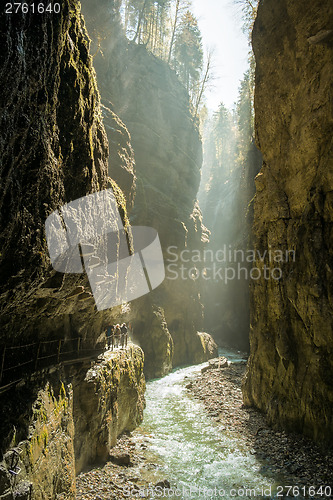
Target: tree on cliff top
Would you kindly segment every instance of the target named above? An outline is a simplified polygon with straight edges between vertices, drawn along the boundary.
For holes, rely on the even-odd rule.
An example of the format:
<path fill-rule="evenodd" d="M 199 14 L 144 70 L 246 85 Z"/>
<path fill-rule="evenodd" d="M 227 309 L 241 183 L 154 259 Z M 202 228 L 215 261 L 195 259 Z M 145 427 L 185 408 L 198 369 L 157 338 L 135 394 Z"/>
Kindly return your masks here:
<path fill-rule="evenodd" d="M 127 34 L 132 41 L 148 45 L 152 51 L 158 46 L 159 48 L 166 34 L 166 18 L 170 8 L 170 0 L 125 0 L 123 3 L 123 12 L 124 26 Z"/>
<path fill-rule="evenodd" d="M 175 10 L 174 14 L 171 19 L 171 37 L 169 46 L 168 57 L 168 63 L 170 64 L 174 46 L 174 44 L 180 21 L 184 12 L 190 8 L 190 2 L 187 0 L 175 0 Z"/>
<path fill-rule="evenodd" d="M 253 72 L 251 68 L 245 73 L 240 85 L 239 92 L 239 96 L 236 109 L 238 122 L 238 127 L 240 135 L 239 142 L 240 140 L 240 149 L 246 149 L 252 141 L 254 134 L 254 114 L 253 105 L 254 93 Z"/>
<path fill-rule="evenodd" d="M 241 10 L 242 14 L 243 24 L 243 32 L 248 35 L 249 39 L 249 43 L 251 43 L 251 37 L 253 26 L 257 13 L 258 5 L 260 0 L 234 0 L 235 5 L 239 6 Z"/>
<path fill-rule="evenodd" d="M 227 178 L 234 169 L 235 159 L 236 131 L 235 126 L 231 112 L 227 109 L 223 103 L 221 103 L 217 111 L 213 116 L 213 127 L 212 134 L 214 138 L 216 150 L 216 154 L 218 162 L 218 166 L 224 179 Z"/>
<path fill-rule="evenodd" d="M 175 52 L 173 64 L 178 74 L 180 79 L 189 93 L 193 91 L 199 79 L 203 61 L 203 52 L 201 34 L 198 25 L 197 20 L 190 11 L 186 11 L 182 19 L 180 28 L 175 41 Z"/>
<path fill-rule="evenodd" d="M 211 77 L 211 71 L 212 61 L 211 54 L 208 54 L 206 66 L 203 70 L 203 51 L 201 35 L 197 20 L 189 9 L 191 4 L 190 0 L 122 0 L 121 14 L 127 36 L 132 42 L 143 45 L 155 55 L 168 62 L 177 73 L 180 80 L 188 91 L 192 104 L 193 113 L 197 117 L 204 92 Z"/>

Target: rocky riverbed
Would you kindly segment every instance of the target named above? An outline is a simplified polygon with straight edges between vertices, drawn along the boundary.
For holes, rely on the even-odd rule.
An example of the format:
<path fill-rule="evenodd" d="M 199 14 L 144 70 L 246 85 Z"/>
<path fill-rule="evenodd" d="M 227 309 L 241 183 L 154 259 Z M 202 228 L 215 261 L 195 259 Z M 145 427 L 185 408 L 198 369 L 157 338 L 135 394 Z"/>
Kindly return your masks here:
<path fill-rule="evenodd" d="M 148 490 L 150 485 L 159 486 L 166 488 L 170 487 L 169 482 L 160 476 L 156 462 L 146 451 L 147 447 L 147 443 L 144 436 L 132 438 L 131 433 L 125 433 L 118 440 L 117 445 L 110 450 L 110 454 L 109 461 L 105 464 L 88 469 L 78 475 L 76 485 L 77 489 L 76 500 L 116 500 L 125 498 L 130 499 L 141 497 L 144 490 Z M 146 495 L 146 499 L 150 495 Z"/>
<path fill-rule="evenodd" d="M 322 486 L 331 486 L 333 491 L 333 450 L 329 448 L 330 442 L 324 447 L 317 446 L 309 439 L 298 434 L 274 430 L 268 426 L 263 415 L 254 408 L 246 408 L 242 401 L 241 383 L 245 372 L 246 362 L 227 364 L 224 357 L 218 361 L 212 362 L 194 379 L 190 379 L 186 387 L 195 398 L 200 400 L 209 416 L 217 422 L 222 432 L 233 433 L 240 437 L 244 445 L 262 462 L 268 473 L 276 474 L 277 478 L 281 474 L 289 479 L 288 484 L 302 488 L 308 493 L 310 486 L 315 486 L 317 490 Z M 316 495 L 316 498 L 333 498 L 333 496 L 320 496 Z"/>
<path fill-rule="evenodd" d="M 255 409 L 245 408 L 242 401 L 241 382 L 245 372 L 245 363 L 228 363 L 225 358 L 220 358 L 216 362 L 212 361 L 196 375 L 185 378 L 186 390 L 190 398 L 201 403 L 204 410 L 215 423 L 221 434 L 233 437 L 245 454 L 250 452 L 261 464 L 261 472 L 274 480 L 275 485 L 299 487 L 300 497 L 323 498 L 333 498 L 330 494 L 325 496 L 324 490 L 318 490 L 322 486 L 333 486 L 333 450 L 321 448 L 305 437 L 271 429 L 266 423 L 263 415 Z M 134 431 L 136 433 L 123 435 L 117 442 L 117 446 L 111 449 L 108 463 L 84 471 L 77 478 L 77 500 L 106 500 L 128 498 L 153 498 L 149 493 L 143 496 L 143 490 L 148 489 L 150 485 L 158 485 L 163 488 L 176 487 L 172 471 L 166 478 L 162 471 L 160 459 L 150 451 L 150 435 Z M 292 498 L 292 494 L 287 495 L 285 488 L 279 498 Z M 315 492 L 322 491 L 323 495 L 311 494 L 314 490 L 308 489 L 315 485 Z"/>

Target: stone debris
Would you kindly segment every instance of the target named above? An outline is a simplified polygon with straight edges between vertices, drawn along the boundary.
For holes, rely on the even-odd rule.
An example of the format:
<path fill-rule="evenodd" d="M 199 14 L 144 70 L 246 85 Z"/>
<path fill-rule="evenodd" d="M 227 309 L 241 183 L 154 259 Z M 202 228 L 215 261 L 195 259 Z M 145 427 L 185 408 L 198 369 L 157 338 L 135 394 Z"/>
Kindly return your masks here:
<path fill-rule="evenodd" d="M 123 434 L 118 440 L 117 445 L 110 450 L 110 460 L 103 466 L 96 466 L 79 474 L 76 481 L 76 500 L 106 500 L 137 499 L 139 490 L 148 489 L 151 484 L 162 486 L 164 488 L 170 488 L 170 484 L 167 479 L 159 476 L 156 465 L 141 455 L 142 451 L 147 445 L 144 443 L 132 441 L 131 436 L 127 434 Z M 143 479 L 142 475 L 137 475 L 137 467 L 149 473 L 150 481 Z M 129 491 L 135 491 L 137 495 L 129 495 Z M 140 496 L 140 498 L 149 498 L 149 496 Z"/>
<path fill-rule="evenodd" d="M 201 373 L 204 373 L 209 370 L 218 368 L 219 369 L 228 367 L 228 360 L 227 358 L 222 356 L 223 357 L 214 358 L 209 360 L 207 365 L 205 366 L 201 369 Z"/>
<path fill-rule="evenodd" d="M 166 478 L 165 480 L 157 482 L 155 485 L 155 487 L 162 487 L 160 488 L 170 489 L 171 487 L 170 483 Z"/>
<path fill-rule="evenodd" d="M 110 461 L 118 465 L 120 465 L 129 466 L 131 462 L 130 461 L 130 454 L 128 453 L 121 452 L 118 452 L 110 454 Z"/>
<path fill-rule="evenodd" d="M 202 402 L 209 416 L 217 422 L 223 432 L 234 433 L 238 440 L 242 440 L 246 449 L 263 463 L 263 469 L 276 475 L 277 480 L 280 474 L 289 479 L 289 483 L 300 487 L 319 486 L 333 486 L 333 450 L 329 448 L 322 448 L 309 439 L 299 434 L 275 430 L 268 426 L 262 413 L 253 408 L 246 408 L 243 404 L 241 388 L 241 383 L 244 376 L 246 367 L 244 363 L 230 364 L 222 370 L 215 367 L 215 364 L 189 382 L 186 387 L 194 397 Z"/>

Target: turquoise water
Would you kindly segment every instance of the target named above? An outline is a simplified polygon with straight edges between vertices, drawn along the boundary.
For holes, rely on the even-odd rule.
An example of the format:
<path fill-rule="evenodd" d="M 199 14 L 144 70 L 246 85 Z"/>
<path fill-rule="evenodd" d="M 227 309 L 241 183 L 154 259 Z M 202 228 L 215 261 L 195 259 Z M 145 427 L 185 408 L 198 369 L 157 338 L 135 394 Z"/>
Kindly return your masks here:
<path fill-rule="evenodd" d="M 146 397 L 147 405 L 144 415 L 144 422 L 135 434 L 139 438 L 143 436 L 148 447 L 146 452 L 155 458 L 160 476 L 169 479 L 172 488 L 168 490 L 152 490 L 149 498 L 179 498 L 183 499 L 220 498 L 230 499 L 239 498 L 289 498 L 285 496 L 277 497 L 276 484 L 289 484 L 281 478 L 270 476 L 268 465 L 257 459 L 245 446 L 241 438 L 222 430 L 204 413 L 202 405 L 188 395 L 185 386 L 189 381 L 187 377 L 191 377 L 200 371 L 203 365 L 198 365 L 177 370 L 165 377 L 147 383 Z M 230 358 L 236 361 L 242 358 L 241 354 L 228 352 Z"/>

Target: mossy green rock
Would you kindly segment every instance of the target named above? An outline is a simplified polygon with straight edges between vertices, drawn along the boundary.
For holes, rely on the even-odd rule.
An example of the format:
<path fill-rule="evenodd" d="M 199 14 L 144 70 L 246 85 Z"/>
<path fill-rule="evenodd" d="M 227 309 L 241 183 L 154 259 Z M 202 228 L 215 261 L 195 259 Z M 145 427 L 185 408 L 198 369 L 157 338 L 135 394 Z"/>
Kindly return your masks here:
<path fill-rule="evenodd" d="M 0 57 L 1 74 L 0 117 L 1 136 L 0 147 L 1 164 L 0 177 L 0 309 L 0 345 L 23 345 L 44 340 L 70 340 L 81 337 L 81 349 L 103 346 L 105 327 L 119 320 L 120 307 L 98 312 L 85 275 L 65 275 L 52 270 L 48 255 L 44 226 L 47 216 L 64 204 L 93 192 L 113 187 L 124 224 L 130 232 L 124 193 L 109 176 L 108 143 L 102 120 L 99 95 L 88 42 L 78 0 L 62 0 L 60 14 L 21 14 L 6 15 L 3 8 L 0 13 L 1 52 Z M 77 422 L 76 391 L 83 397 L 84 390 L 79 384 L 92 364 L 79 362 L 71 371 L 57 365 L 31 375 L 0 397 L 1 416 L 0 421 L 1 450 L 4 460 L 0 467 L 0 494 L 12 498 L 30 498 L 29 490 L 32 483 L 32 500 L 64 498 L 75 500 L 75 458 L 74 427 L 76 439 L 88 440 Z M 92 420 L 98 420 L 102 428 L 108 428 L 107 412 L 97 414 L 97 409 L 109 405 L 118 406 L 118 420 L 110 432 L 112 445 L 121 430 L 133 428 L 142 418 L 144 382 L 142 374 L 143 358 L 141 349 L 133 349 L 119 356 L 117 381 L 113 377 L 111 363 L 104 365 L 103 376 L 109 384 L 99 389 Z M 132 161 L 128 133 L 113 113 L 114 136 L 123 135 L 123 141 L 117 140 L 118 151 L 111 157 L 117 171 L 121 162 L 130 171 Z M 22 450 L 18 464 L 21 470 L 13 489 L 8 482 L 12 447 L 19 445 Z M 22 350 L 18 349 L 11 366 L 21 361 Z M 96 458 L 105 458 L 105 446 L 94 453 Z M 78 463 L 85 464 L 90 458 L 81 454 Z M 107 399 L 111 391 L 113 400 Z"/>
<path fill-rule="evenodd" d="M 132 431 L 142 422 L 145 403 L 144 395 L 145 387 L 145 378 L 143 374 L 144 359 L 143 352 L 140 348 L 131 344 L 127 351 L 108 351 L 100 362 L 96 363 L 82 376 L 78 373 L 73 383 L 74 393 L 74 408 L 75 438 L 74 445 L 75 453 L 76 473 L 78 473 L 88 464 L 105 461 L 109 454 L 110 448 L 116 444 L 117 438 L 123 431 Z"/>
<path fill-rule="evenodd" d="M 125 431 L 133 431 L 143 420 L 145 381 L 143 371 L 144 359 L 142 350 L 130 343 L 126 350 L 107 351 L 97 362 L 87 361 L 45 372 L 38 378 L 25 382 L 24 386 L 5 395 L 6 400 L 1 402 L 6 412 L 1 421 L 1 447 L 4 454 L 0 467 L 0 495 L 7 493 L 9 498 L 15 498 L 16 490 L 31 487 L 31 496 L 23 497 L 31 500 L 62 499 L 75 500 L 75 476 L 87 465 L 98 462 L 104 462 L 108 457 L 111 447 L 115 445 L 118 436 Z M 21 450 L 17 466 L 21 469 L 14 486 L 9 471 L 12 462 L 13 448 Z M 72 380 L 67 386 L 61 380 Z"/>
<path fill-rule="evenodd" d="M 0 123 L 2 134 L 0 153 L 2 162 L 0 189 L 0 309 L 0 341 L 7 344 L 23 344 L 40 340 L 81 337 L 86 345 L 94 346 L 105 326 L 114 321 L 120 309 L 97 312 L 86 275 L 65 275 L 52 270 L 48 254 L 44 224 L 47 216 L 66 203 L 93 192 L 112 187 L 116 195 L 124 225 L 129 230 L 125 195 L 108 174 L 112 174 L 108 161 L 109 154 L 107 137 L 103 126 L 99 95 L 86 32 L 78 0 L 64 0 L 61 4 L 61 13 L 48 16 L 18 13 L 13 16 L 6 16 L 3 9 L 0 14 L 0 29 L 3 45 L 0 55 L 1 76 Z M 122 182 L 129 200 L 133 178 L 131 172 L 133 160 L 128 133 L 114 113 L 107 111 L 112 119 L 113 137 L 117 145 L 111 156 L 114 171 L 129 171 L 131 182 Z M 84 300 L 72 291 L 81 286 L 88 299 Z"/>
<path fill-rule="evenodd" d="M 9 486 L 0 481 L 0 495 L 7 494 L 9 499 L 14 498 L 37 500 L 44 500 L 48 498 L 58 498 L 57 495 L 66 492 L 68 500 L 75 500 L 74 428 L 73 413 L 73 392 L 71 386 L 65 386 L 59 379 L 55 382 L 56 377 L 52 377 L 56 388 L 54 394 L 53 383 L 47 382 L 42 388 L 38 388 L 38 383 L 30 382 L 23 390 L 8 396 L 6 403 L 6 408 L 16 404 L 20 409 L 21 415 L 11 419 L 13 431 L 11 443 L 3 457 L 0 474 L 2 478 L 11 468 L 13 457 L 13 448 L 19 450 L 18 461 L 15 471 L 19 472 L 14 483 L 11 479 Z M 27 496 L 23 494 L 26 490 Z M 20 492 L 24 496 L 19 496 Z"/>

